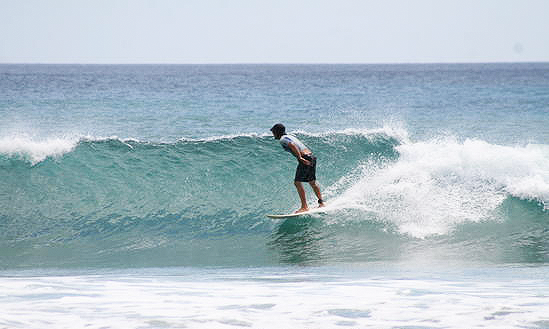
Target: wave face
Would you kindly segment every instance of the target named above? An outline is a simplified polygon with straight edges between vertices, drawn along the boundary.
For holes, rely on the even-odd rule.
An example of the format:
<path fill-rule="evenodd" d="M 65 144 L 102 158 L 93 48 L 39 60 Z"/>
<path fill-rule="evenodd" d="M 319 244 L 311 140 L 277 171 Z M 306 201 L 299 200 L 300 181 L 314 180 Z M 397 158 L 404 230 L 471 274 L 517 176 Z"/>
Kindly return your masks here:
<path fill-rule="evenodd" d="M 267 218 L 265 214 L 289 212 L 297 203 L 297 196 L 292 183 L 296 162 L 271 136 L 245 135 L 161 143 L 105 138 L 52 139 L 38 142 L 23 138 L 4 138 L 0 143 L 0 268 L 49 267 L 211 266 L 268 266 L 283 263 L 323 263 L 414 259 L 414 254 L 441 260 L 453 259 L 498 262 L 548 262 L 549 258 L 549 151 L 548 145 L 500 146 L 477 140 L 458 141 L 449 138 L 420 142 L 409 142 L 405 132 L 385 128 L 371 131 L 347 131 L 318 134 L 297 133 L 298 137 L 311 147 L 319 158 L 318 177 L 329 205 L 328 214 L 278 222 Z"/>

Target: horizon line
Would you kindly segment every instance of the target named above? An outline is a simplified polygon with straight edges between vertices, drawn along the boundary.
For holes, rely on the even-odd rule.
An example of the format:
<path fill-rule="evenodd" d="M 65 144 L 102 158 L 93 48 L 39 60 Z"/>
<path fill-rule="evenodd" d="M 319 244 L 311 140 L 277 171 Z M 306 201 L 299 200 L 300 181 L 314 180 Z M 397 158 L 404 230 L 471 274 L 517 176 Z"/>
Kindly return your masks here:
<path fill-rule="evenodd" d="M 540 64 L 549 63 L 549 60 L 542 60 L 538 61 L 486 61 L 470 62 L 466 61 L 430 62 L 419 61 L 415 62 L 335 62 L 0 62 L 0 65 L 413 65 L 438 65 L 445 64 L 449 65 L 470 64 Z"/>

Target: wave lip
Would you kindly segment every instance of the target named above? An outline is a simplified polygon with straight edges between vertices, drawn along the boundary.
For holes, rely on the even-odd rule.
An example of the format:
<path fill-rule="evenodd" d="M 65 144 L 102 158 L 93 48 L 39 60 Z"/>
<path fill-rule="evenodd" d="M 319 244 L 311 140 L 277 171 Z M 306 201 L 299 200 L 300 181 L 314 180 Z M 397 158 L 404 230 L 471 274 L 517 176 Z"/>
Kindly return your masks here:
<path fill-rule="evenodd" d="M 5 155 L 8 157 L 15 157 L 30 162 L 33 166 L 45 160 L 49 157 L 59 157 L 71 152 L 81 143 L 86 142 L 93 142 L 118 141 L 132 148 L 129 142 L 144 144 L 149 142 L 133 138 L 121 138 L 117 136 L 102 137 L 98 137 L 86 135 L 81 135 L 57 137 L 36 138 L 26 135 L 9 136 L 0 137 L 0 155 Z M 408 137 L 405 130 L 388 127 L 368 130 L 351 129 L 347 129 L 339 131 L 332 131 L 324 133 L 310 133 L 303 131 L 295 131 L 289 132 L 311 137 L 356 136 L 361 136 L 369 139 L 373 139 L 384 135 L 395 139 L 399 141 L 407 141 Z M 271 137 L 271 134 L 244 133 L 240 134 L 215 136 L 204 138 L 189 138 L 183 137 L 172 143 L 159 143 L 162 144 L 173 144 L 191 142 L 211 142 L 230 141 L 241 138 L 261 139 Z"/>
<path fill-rule="evenodd" d="M 56 157 L 71 152 L 78 144 L 80 138 L 50 138 L 43 140 L 36 140 L 26 137 L 20 137 L 5 137 L 0 139 L 0 153 L 13 157 L 18 156 L 29 161 L 34 165 L 44 160 L 48 157 Z"/>
<path fill-rule="evenodd" d="M 360 136 L 364 137 L 368 139 L 374 139 L 380 136 L 385 136 L 393 138 L 401 143 L 409 143 L 410 141 L 408 131 L 403 127 L 399 125 L 385 125 L 380 128 L 366 129 L 348 128 L 340 130 L 336 130 L 319 133 L 311 133 L 304 131 L 299 130 L 295 132 L 289 132 L 292 133 L 297 133 L 312 137 L 325 137 L 337 135 L 356 136 Z"/>
<path fill-rule="evenodd" d="M 100 137 L 82 136 L 60 137 L 51 137 L 40 139 L 27 136 L 12 136 L 0 138 L 0 155 L 4 154 L 9 157 L 15 157 L 30 162 L 33 166 L 45 160 L 50 157 L 60 157 L 75 150 L 82 142 L 102 142 L 116 140 L 132 148 L 128 142 L 134 142 L 139 143 L 139 139 L 129 138 L 119 138 L 118 136 Z"/>

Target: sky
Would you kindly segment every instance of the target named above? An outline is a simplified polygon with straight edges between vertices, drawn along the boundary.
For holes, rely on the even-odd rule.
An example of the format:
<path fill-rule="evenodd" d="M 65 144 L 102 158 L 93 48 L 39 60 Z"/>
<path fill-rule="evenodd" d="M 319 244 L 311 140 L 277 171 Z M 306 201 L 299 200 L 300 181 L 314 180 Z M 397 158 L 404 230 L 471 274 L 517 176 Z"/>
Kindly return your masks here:
<path fill-rule="evenodd" d="M 270 63 L 431 63 L 494 62 L 549 62 L 549 0 L 271 0 L 0 0 L 0 63 Z"/>

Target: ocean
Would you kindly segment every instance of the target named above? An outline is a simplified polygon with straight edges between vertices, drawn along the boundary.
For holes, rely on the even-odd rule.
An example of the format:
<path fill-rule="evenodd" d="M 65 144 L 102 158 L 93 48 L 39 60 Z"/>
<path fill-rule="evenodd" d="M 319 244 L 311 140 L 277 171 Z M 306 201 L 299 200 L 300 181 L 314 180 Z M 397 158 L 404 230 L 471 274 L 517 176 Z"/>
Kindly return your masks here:
<path fill-rule="evenodd" d="M 491 64 L 291 65 L 0 65 L 0 324 L 0 328 L 503 328 L 549 328 L 549 63 Z M 328 211 L 284 220 L 267 218 L 267 214 L 288 213 L 300 208 L 293 181 L 297 162 L 268 131 L 278 122 L 312 149 L 318 159 L 317 176 Z M 317 202 L 309 186 L 305 186 L 311 207 Z"/>

